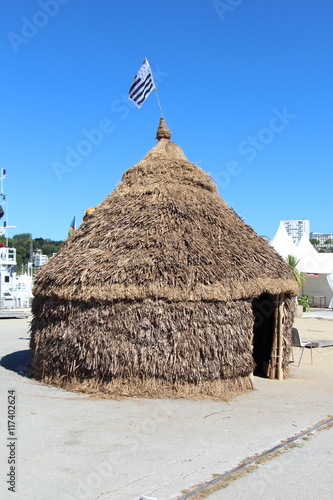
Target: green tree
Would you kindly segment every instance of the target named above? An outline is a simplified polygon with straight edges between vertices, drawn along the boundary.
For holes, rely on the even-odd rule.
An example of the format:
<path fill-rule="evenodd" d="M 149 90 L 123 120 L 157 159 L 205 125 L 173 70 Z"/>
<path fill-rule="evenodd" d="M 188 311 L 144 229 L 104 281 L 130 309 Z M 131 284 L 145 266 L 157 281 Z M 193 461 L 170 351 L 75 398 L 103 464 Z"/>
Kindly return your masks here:
<path fill-rule="evenodd" d="M 33 239 L 32 238 L 30 233 L 23 233 L 12 236 L 14 237 L 8 239 L 8 246 L 16 248 L 17 266 L 17 271 L 19 275 L 22 272 L 23 266 L 29 262 L 31 250 L 31 248 L 33 252 L 39 249 L 50 258 L 55 253 L 59 250 L 63 242 L 64 241 L 54 241 L 50 239 L 39 238 Z M 2 236 L 0 238 L 0 242 L 6 244 L 6 239 Z"/>
<path fill-rule="evenodd" d="M 323 248 L 322 248 L 319 250 L 317 251 L 320 253 L 333 253 L 333 247 L 325 247 Z"/>
<path fill-rule="evenodd" d="M 30 240 L 32 237 L 31 233 L 22 233 L 13 236 L 13 240 L 18 241 L 30 241 Z"/>
<path fill-rule="evenodd" d="M 319 246 L 320 244 L 320 240 L 319 240 L 315 238 L 311 239 L 310 240 L 311 244 L 315 246 Z"/>

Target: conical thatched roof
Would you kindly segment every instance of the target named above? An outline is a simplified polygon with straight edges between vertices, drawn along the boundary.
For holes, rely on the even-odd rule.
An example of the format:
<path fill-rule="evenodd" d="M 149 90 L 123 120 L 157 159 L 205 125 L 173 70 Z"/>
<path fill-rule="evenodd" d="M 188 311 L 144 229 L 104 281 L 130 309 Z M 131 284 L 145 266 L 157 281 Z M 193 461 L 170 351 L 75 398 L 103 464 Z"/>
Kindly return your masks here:
<path fill-rule="evenodd" d="M 220 196 L 212 179 L 196 165 L 188 161 L 181 149 L 170 140 L 171 135 L 162 118 L 157 133 L 158 142 L 139 163 L 125 172 L 119 186 L 95 209 L 87 211 L 81 226 L 64 244 L 61 249 L 38 273 L 34 289 L 32 332 L 32 370 L 36 377 L 51 381 L 94 380 L 99 384 L 108 384 L 108 391 L 130 395 L 147 395 L 202 394 L 216 397 L 226 389 L 233 391 L 251 387 L 250 375 L 255 365 L 252 348 L 254 322 L 253 299 L 268 294 L 286 294 L 285 307 L 283 369 L 288 366 L 294 301 L 290 298 L 299 291 L 289 267 L 277 253 L 230 209 Z"/>
<path fill-rule="evenodd" d="M 211 178 L 197 166 L 187 160 L 182 150 L 174 143 L 169 140 L 170 134 L 162 119 L 157 136 L 158 142 L 140 162 L 125 172 L 119 185 L 90 215 L 86 215 L 81 226 L 50 262 L 43 267 L 37 277 L 34 292 L 35 296 L 54 297 L 67 300 L 97 301 L 120 299 L 141 300 L 145 298 L 161 298 L 169 300 L 231 300 L 258 296 L 264 292 L 297 294 L 297 287 L 288 266 L 271 247 L 235 214 L 221 198 Z"/>

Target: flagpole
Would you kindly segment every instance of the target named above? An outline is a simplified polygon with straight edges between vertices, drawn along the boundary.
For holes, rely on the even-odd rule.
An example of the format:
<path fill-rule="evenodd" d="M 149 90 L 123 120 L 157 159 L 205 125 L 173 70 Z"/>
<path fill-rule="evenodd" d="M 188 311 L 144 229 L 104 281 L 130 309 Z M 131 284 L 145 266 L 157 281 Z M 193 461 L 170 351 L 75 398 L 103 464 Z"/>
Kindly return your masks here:
<path fill-rule="evenodd" d="M 155 85 L 155 81 L 154 83 L 154 88 L 156 95 L 157 100 L 161 115 L 161 118 L 163 118 L 163 113 L 160 102 L 156 86 Z"/>
<path fill-rule="evenodd" d="M 153 74 L 153 72 L 147 59 L 148 58 L 144 59 L 148 62 L 149 67 L 151 71 L 152 79 L 154 87 L 154 88 L 156 95 L 158 106 L 160 111 L 161 117 L 162 118 L 164 117 L 160 101 L 158 94 L 158 93 L 155 81 Z"/>

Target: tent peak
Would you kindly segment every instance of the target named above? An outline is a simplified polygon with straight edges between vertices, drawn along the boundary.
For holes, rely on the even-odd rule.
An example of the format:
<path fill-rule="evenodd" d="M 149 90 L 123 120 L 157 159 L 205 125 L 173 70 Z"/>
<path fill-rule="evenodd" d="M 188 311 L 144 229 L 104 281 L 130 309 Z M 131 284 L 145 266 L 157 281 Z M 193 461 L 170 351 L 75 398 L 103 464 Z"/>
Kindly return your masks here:
<path fill-rule="evenodd" d="M 163 117 L 161 117 L 159 122 L 159 126 L 157 130 L 156 138 L 159 140 L 163 138 L 166 139 L 170 139 L 171 137 L 171 132 L 168 128 Z"/>

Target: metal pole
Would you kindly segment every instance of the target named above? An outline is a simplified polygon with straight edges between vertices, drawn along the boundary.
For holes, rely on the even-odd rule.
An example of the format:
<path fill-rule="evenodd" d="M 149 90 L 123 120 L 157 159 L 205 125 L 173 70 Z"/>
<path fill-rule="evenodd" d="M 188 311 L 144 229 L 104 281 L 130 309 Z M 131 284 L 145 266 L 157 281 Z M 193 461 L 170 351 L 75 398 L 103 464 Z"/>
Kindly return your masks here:
<path fill-rule="evenodd" d="M 161 118 L 163 118 L 163 113 L 160 102 L 156 86 L 155 86 L 154 90 L 155 90 L 157 100 L 161 115 Z"/>
<path fill-rule="evenodd" d="M 156 94 L 157 101 L 159 108 L 162 119 L 164 117 L 162 109 L 159 98 L 155 81 L 153 74 L 153 72 L 151 68 L 147 59 L 146 59 L 148 63 L 151 73 L 153 83 L 155 92 Z"/>
<path fill-rule="evenodd" d="M 2 308 L 2 256 L 1 254 L 0 263 L 0 311 Z M 0 191 L 1 201 L 3 204 L 3 178 L 4 180 L 3 173 L 3 169 L 1 169 L 0 174 Z M 6 240 L 6 231 L 4 234 Z"/>

